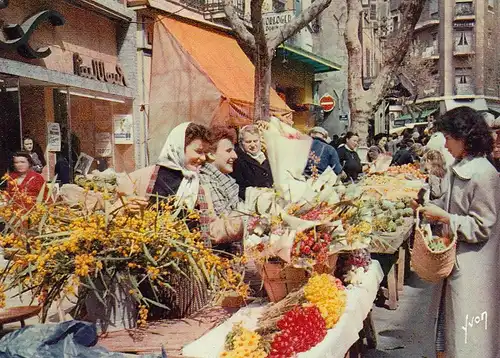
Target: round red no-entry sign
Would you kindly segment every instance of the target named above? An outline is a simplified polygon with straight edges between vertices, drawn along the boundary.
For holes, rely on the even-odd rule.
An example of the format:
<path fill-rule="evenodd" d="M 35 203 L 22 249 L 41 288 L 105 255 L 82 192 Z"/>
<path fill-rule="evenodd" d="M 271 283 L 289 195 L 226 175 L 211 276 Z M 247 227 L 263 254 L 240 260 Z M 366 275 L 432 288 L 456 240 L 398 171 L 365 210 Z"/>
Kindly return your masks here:
<path fill-rule="evenodd" d="M 336 103 L 334 99 L 331 95 L 327 94 L 324 94 L 320 99 L 320 104 L 322 108 L 325 112 L 329 112 L 333 110 L 335 107 Z"/>

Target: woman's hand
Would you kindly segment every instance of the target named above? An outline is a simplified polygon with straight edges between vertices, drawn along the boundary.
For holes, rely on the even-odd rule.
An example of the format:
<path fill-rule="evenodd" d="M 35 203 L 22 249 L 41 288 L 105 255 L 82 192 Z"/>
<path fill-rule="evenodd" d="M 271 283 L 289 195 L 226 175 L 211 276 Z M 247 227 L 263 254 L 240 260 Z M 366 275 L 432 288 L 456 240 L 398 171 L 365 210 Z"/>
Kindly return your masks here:
<path fill-rule="evenodd" d="M 420 211 L 423 215 L 424 217 L 430 221 L 437 221 L 441 222 L 445 224 L 449 224 L 450 222 L 450 214 L 444 210 L 435 205 L 431 204 L 421 208 Z"/>

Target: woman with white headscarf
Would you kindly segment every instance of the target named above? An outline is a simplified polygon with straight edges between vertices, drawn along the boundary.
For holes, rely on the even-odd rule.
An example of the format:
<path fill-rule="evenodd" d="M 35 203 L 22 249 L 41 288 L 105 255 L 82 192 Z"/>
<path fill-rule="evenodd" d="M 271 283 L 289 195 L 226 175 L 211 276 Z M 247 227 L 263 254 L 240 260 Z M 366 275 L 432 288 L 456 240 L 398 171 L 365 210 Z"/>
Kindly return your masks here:
<path fill-rule="evenodd" d="M 218 218 L 215 213 L 209 191 L 200 184 L 199 172 L 206 160 L 206 155 L 209 150 L 210 132 L 205 126 L 187 122 L 176 126 L 169 135 L 158 159 L 156 167 L 153 172 L 147 192 L 150 196 L 150 203 L 156 203 L 157 198 L 167 197 L 175 195 L 177 199 L 177 204 L 192 209 L 196 208 L 200 214 L 199 224 L 201 233 L 206 245 L 211 247 L 213 243 L 231 242 L 238 239 L 242 233 L 241 218 L 232 219 L 224 217 Z"/>
<path fill-rule="evenodd" d="M 156 201 L 156 197 L 166 197 L 174 195 L 177 197 L 177 203 L 185 206 L 189 209 L 193 209 L 198 200 L 200 189 L 199 171 L 205 162 L 208 148 L 208 139 L 209 131 L 204 126 L 188 122 L 181 124 L 174 128 L 167 138 L 159 157 L 148 188 L 148 194 L 151 194 L 151 201 Z"/>

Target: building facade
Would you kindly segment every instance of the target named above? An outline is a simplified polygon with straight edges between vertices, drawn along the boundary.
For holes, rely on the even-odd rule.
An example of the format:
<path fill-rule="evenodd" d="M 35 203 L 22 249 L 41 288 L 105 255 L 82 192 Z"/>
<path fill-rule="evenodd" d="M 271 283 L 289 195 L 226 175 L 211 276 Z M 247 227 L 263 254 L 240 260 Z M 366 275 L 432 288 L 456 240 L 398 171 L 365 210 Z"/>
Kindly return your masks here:
<path fill-rule="evenodd" d="M 96 159 L 89 170 L 96 168 L 98 160 L 101 168 L 112 167 L 118 171 L 132 171 L 141 164 L 143 153 L 135 116 L 139 111 L 134 102 L 137 87 L 136 68 L 136 40 L 135 13 L 127 8 L 123 1 L 110 0 L 90 1 L 36 0 L 17 0 L 0 9 L 0 22 L 3 26 L 3 39 L 0 43 L 0 100 L 1 106 L 0 169 L 3 174 L 8 168 L 12 153 L 22 149 L 23 138 L 29 137 L 33 139 L 46 159 L 47 165 L 44 174 L 47 178 L 53 177 L 56 158 L 65 157 L 73 168 L 82 153 Z M 14 29 L 6 24 L 19 24 Z"/>
<path fill-rule="evenodd" d="M 414 43 L 419 51 L 416 55 L 431 59 L 435 62 L 435 77 L 438 85 L 426 89 L 415 102 L 423 108 L 430 109 L 434 108 L 442 113 L 457 106 L 466 105 L 481 111 L 487 111 L 500 115 L 500 55 L 493 44 L 500 35 L 500 9 L 498 0 L 427 0 L 423 12 L 415 30 Z M 398 24 L 400 15 L 397 11 L 398 1 L 392 0 L 391 5 L 391 17 L 393 24 Z"/>
<path fill-rule="evenodd" d="M 167 134 L 171 126 L 160 124 L 168 119 L 159 117 L 159 113 L 167 113 L 156 109 L 158 98 L 154 91 L 156 84 L 151 82 L 151 78 L 159 80 L 154 60 L 156 32 L 165 30 L 157 26 L 159 22 L 167 23 L 167 36 L 173 35 L 175 41 L 191 55 L 188 61 L 193 60 L 198 68 L 204 60 L 194 54 L 195 48 L 188 49 L 190 40 L 182 40 L 180 34 L 174 35 L 176 25 L 171 21 L 176 21 L 208 31 L 207 35 L 220 45 L 215 33 L 223 37 L 234 35 L 224 12 L 224 0 L 181 1 L 180 3 L 164 0 L 128 0 L 129 9 L 136 10 L 139 24 L 138 33 L 138 56 L 139 100 L 143 105 L 142 120 L 147 131 L 145 134 L 150 140 L 160 132 Z M 313 54 L 312 34 L 314 30 L 312 24 L 277 49 L 272 65 L 272 102 L 276 93 L 283 105 L 277 104 L 282 108 L 286 107 L 292 113 L 294 125 L 298 128 L 304 130 L 315 125 L 316 119 L 320 114 L 314 77 L 316 73 L 339 70 L 339 65 Z M 276 1 L 266 0 L 263 4 L 263 15 L 266 31 L 274 31 L 287 22 L 310 5 L 310 1 L 284 0 Z M 170 111 L 175 107 L 179 109 L 176 113 L 176 117 L 182 116 L 183 120 L 202 121 L 192 110 L 196 105 L 186 104 L 179 105 L 178 100 L 176 104 L 162 105 Z M 230 76 L 236 76 L 234 82 L 241 86 L 246 86 L 247 77 L 244 70 L 246 65 L 234 69 L 227 66 L 234 58 L 227 58 L 227 65 L 222 64 L 221 68 Z M 250 0 L 238 0 L 233 3 L 241 18 L 250 26 Z M 198 99 L 211 93 L 211 89 L 199 92 L 203 86 L 195 86 L 191 80 L 191 87 L 185 87 L 173 92 L 185 91 L 191 93 L 198 93 Z M 233 122 L 243 123 L 245 118 L 252 115 L 241 107 L 232 114 L 243 118 L 232 118 Z M 202 42 L 207 54 L 221 52 L 218 48 Z M 203 72 L 208 75 L 212 83 L 217 84 L 218 75 L 205 68 Z M 162 49 L 166 62 L 175 62 L 168 57 L 176 55 L 175 51 Z M 253 95 L 244 96 L 240 90 L 238 102 L 253 102 Z M 155 145 L 150 145 L 150 160 L 155 161 Z M 205 122 L 209 123 L 215 112 L 204 114 Z M 176 86 L 179 82 L 171 79 L 166 85 Z M 239 55 L 242 50 L 238 45 L 232 53 Z M 251 52 L 243 50 L 249 59 L 253 58 Z M 204 105 L 203 110 L 207 111 L 212 107 Z M 253 69 L 249 77 L 253 83 Z M 229 93 L 223 93 L 223 97 L 229 97 Z M 252 92 L 254 85 L 248 84 Z M 239 71 L 241 76 L 237 79 Z"/>
<path fill-rule="evenodd" d="M 332 134 L 338 134 L 345 133 L 349 127 L 350 112 L 347 95 L 347 51 L 344 38 L 344 30 L 346 18 L 346 9 L 344 4 L 337 6 L 330 6 L 320 16 L 320 29 L 314 36 L 314 52 L 337 63 L 342 67 L 342 71 L 315 75 L 319 96 L 328 94 L 334 97 L 336 104 L 332 111 L 326 114 L 321 124 Z M 359 30 L 359 36 L 363 51 L 363 79 L 364 85 L 367 89 L 377 76 L 383 61 L 383 52 L 384 42 L 388 32 L 386 24 L 389 17 L 389 2 L 381 0 L 363 0 L 362 4 L 364 9 Z M 375 116 L 379 116 L 383 113 L 376 112 Z"/>

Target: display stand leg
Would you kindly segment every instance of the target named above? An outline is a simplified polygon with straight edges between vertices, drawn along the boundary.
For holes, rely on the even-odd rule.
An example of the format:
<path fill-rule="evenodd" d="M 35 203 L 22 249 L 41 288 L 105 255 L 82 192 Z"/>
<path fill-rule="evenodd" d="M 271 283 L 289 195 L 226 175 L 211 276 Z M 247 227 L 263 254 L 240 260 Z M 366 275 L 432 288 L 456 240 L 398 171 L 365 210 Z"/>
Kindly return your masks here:
<path fill-rule="evenodd" d="M 372 315 L 372 311 L 370 311 L 370 312 L 365 320 L 364 319 L 363 325 L 364 335 L 367 341 L 367 347 L 370 349 L 375 349 L 377 346 L 377 336 Z"/>
<path fill-rule="evenodd" d="M 399 249 L 399 255 L 397 263 L 397 289 L 399 292 L 403 292 L 405 274 L 406 250 L 402 245 Z"/>
<path fill-rule="evenodd" d="M 392 310 L 396 310 L 398 307 L 398 299 L 397 278 L 397 272 L 396 265 L 393 265 L 387 277 L 388 291 L 388 300 L 387 304 L 389 309 Z"/>
<path fill-rule="evenodd" d="M 362 358 L 363 343 L 362 339 L 360 339 L 354 343 L 346 354 L 345 357 L 346 358 Z"/>

